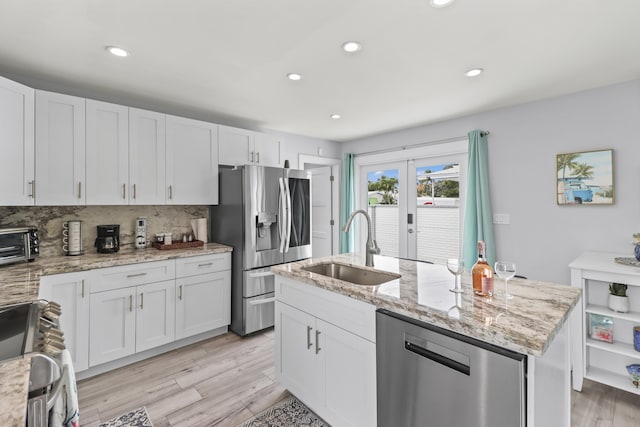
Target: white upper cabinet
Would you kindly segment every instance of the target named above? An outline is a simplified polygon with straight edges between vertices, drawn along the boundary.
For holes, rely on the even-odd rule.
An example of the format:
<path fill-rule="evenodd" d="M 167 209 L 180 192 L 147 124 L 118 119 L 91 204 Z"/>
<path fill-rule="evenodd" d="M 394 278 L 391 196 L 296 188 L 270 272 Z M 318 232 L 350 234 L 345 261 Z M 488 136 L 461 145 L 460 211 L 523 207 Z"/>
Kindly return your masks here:
<path fill-rule="evenodd" d="M 131 108 L 129 109 L 129 203 L 137 205 L 160 205 L 165 204 L 165 115 L 160 113 Z"/>
<path fill-rule="evenodd" d="M 219 163 L 227 165 L 238 165 L 252 163 L 251 154 L 254 144 L 254 132 L 252 131 L 220 125 L 219 128 Z"/>
<path fill-rule="evenodd" d="M 278 140 L 271 135 L 261 133 L 243 129 L 219 125 L 219 164 L 230 165 L 252 164 L 264 166 L 279 166 L 280 150 L 280 144 Z"/>
<path fill-rule="evenodd" d="M 34 168 L 34 90 L 28 87 L 4 78 L 0 77 L 0 150 L 4 162 L 0 170 L 0 205 L 6 205 L 17 206 L 34 204 L 33 190 Z"/>
<path fill-rule="evenodd" d="M 87 99 L 86 106 L 86 205 L 127 205 L 129 201 L 129 107 Z"/>
<path fill-rule="evenodd" d="M 187 205 L 205 205 L 218 204 L 218 128 L 215 124 L 167 115 L 166 120 L 166 184 L 167 188 L 166 199 L 166 204 Z"/>
<path fill-rule="evenodd" d="M 257 132 L 255 135 L 255 144 L 254 148 L 255 164 L 263 166 L 270 166 L 281 167 L 280 156 L 280 141 L 273 135 Z"/>
<path fill-rule="evenodd" d="M 35 129 L 36 149 L 36 204 L 41 205 L 85 205 L 85 99 L 61 94 L 36 90 L 36 124 Z"/>

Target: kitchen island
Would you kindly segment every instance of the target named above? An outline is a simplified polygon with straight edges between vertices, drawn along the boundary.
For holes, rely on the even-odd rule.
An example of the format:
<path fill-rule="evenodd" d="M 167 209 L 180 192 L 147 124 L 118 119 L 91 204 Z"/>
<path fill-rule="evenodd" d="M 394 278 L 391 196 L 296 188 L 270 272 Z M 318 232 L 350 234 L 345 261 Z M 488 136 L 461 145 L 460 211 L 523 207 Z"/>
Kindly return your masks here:
<path fill-rule="evenodd" d="M 580 300 L 580 290 L 566 286 L 521 279 L 511 279 L 509 289 L 514 298 L 510 300 L 496 297 L 490 299 L 474 296 L 469 275 L 463 276 L 462 285 L 464 292 L 457 295 L 449 291 L 453 284 L 453 276 L 442 266 L 419 262 L 376 256 L 374 269 L 399 274 L 400 278 L 374 286 L 358 285 L 304 270 L 308 266 L 329 262 L 358 266 L 364 266 L 364 259 L 351 254 L 309 260 L 273 267 L 272 271 L 277 275 L 276 296 L 279 303 L 287 298 L 282 283 L 289 284 L 299 293 L 309 286 L 343 296 L 376 309 L 384 309 L 458 334 L 525 355 L 527 373 L 526 396 L 526 417 L 528 426 L 570 426 L 570 366 L 568 334 L 566 325 L 569 314 Z M 375 336 L 371 338 L 370 330 L 359 334 L 375 346 Z M 496 279 L 495 287 L 498 292 L 502 290 L 503 282 Z"/>

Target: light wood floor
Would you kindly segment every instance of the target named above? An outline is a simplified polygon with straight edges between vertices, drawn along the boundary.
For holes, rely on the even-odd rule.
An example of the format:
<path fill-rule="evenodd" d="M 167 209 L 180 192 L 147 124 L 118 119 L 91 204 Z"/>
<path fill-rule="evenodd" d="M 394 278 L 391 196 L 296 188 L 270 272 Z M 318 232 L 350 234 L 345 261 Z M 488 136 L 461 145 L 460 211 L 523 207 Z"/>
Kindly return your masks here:
<path fill-rule="evenodd" d="M 274 339 L 273 330 L 248 338 L 242 338 L 230 333 L 177 350 L 83 381 L 78 384 L 79 401 L 82 427 L 92 427 L 141 406 L 145 406 L 155 427 L 178 426 L 235 426 L 288 396 L 288 392 L 274 382 Z M 572 427 L 640 427 L 640 396 L 585 380 L 582 393 L 572 392 Z"/>

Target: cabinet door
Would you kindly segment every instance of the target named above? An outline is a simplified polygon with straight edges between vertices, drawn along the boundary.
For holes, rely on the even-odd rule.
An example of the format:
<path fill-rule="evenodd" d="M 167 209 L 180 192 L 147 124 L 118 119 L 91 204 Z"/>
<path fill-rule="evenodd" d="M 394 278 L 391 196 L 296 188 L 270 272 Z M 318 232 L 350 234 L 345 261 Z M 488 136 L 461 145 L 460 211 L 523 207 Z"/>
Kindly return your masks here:
<path fill-rule="evenodd" d="M 276 301 L 275 311 L 276 353 L 276 377 L 277 381 L 306 403 L 312 407 L 317 407 L 322 404 L 322 394 L 323 396 L 321 374 L 318 368 L 315 343 L 316 323 L 315 317 L 280 302 Z"/>
<path fill-rule="evenodd" d="M 319 348 L 317 353 L 319 366 L 324 367 L 324 374 L 319 377 L 323 383 L 325 415 L 327 421 L 334 425 L 374 427 L 377 421 L 376 402 L 376 351 L 375 344 L 324 321 L 317 319 L 316 324 L 319 333 L 315 345 Z"/>
<path fill-rule="evenodd" d="M 210 123 L 172 116 L 166 116 L 166 172 L 167 204 L 190 205 L 205 205 L 218 204 L 218 142 L 217 125 Z"/>
<path fill-rule="evenodd" d="M 119 205 L 128 204 L 128 185 L 129 181 L 128 144 L 129 135 L 128 122 L 128 107 L 86 99 L 86 205 Z"/>
<path fill-rule="evenodd" d="M 282 167 L 280 159 L 280 142 L 278 138 L 272 135 L 261 133 L 255 133 L 255 146 L 254 155 L 255 163 L 262 166 Z"/>
<path fill-rule="evenodd" d="M 28 87 L 4 78 L 0 77 L 0 151 L 2 155 L 3 163 L 0 169 L 0 205 L 17 206 L 34 204 L 32 183 L 34 179 L 34 90 Z"/>
<path fill-rule="evenodd" d="M 255 132 L 247 130 L 219 125 L 219 163 L 226 165 L 240 165 L 254 162 L 254 136 Z"/>
<path fill-rule="evenodd" d="M 176 340 L 225 326 L 230 324 L 231 292 L 231 271 L 226 271 L 183 278 L 176 280 L 177 291 L 176 314 Z"/>
<path fill-rule="evenodd" d="M 56 302 L 61 305 L 62 313 L 59 320 L 61 329 L 64 334 L 66 348 L 70 351 L 75 371 L 82 371 L 88 369 L 89 365 L 89 280 L 85 273 L 69 273 L 42 277 L 40 281 L 39 298 Z"/>
<path fill-rule="evenodd" d="M 165 204 L 165 115 L 153 112 L 132 108 L 129 109 L 129 203 L 139 205 Z"/>
<path fill-rule="evenodd" d="M 90 340 L 89 363 L 91 367 L 133 354 L 135 350 L 135 311 L 136 301 L 135 288 L 126 288 L 92 294 L 90 296 Z"/>
<path fill-rule="evenodd" d="M 35 128 L 36 148 L 36 201 L 38 205 L 81 205 L 85 204 L 85 122 L 85 99 L 76 97 L 43 91 L 36 91 L 36 124 Z"/>
<path fill-rule="evenodd" d="M 175 336 L 175 280 L 160 282 L 136 287 L 137 294 L 136 299 L 137 304 L 136 325 L 136 353 L 162 345 L 173 341 Z"/>

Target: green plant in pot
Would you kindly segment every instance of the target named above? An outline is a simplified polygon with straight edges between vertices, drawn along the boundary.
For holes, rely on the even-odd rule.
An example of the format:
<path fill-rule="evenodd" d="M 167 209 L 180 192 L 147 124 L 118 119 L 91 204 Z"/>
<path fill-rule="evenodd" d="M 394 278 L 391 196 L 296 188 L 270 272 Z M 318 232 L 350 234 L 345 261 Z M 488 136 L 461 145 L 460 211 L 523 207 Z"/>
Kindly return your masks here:
<path fill-rule="evenodd" d="M 626 284 L 616 283 L 611 283 L 609 286 L 609 291 L 610 293 L 608 301 L 608 305 L 611 310 L 618 312 L 625 313 L 629 311 L 629 300 L 626 294 L 627 288 L 628 287 Z"/>

